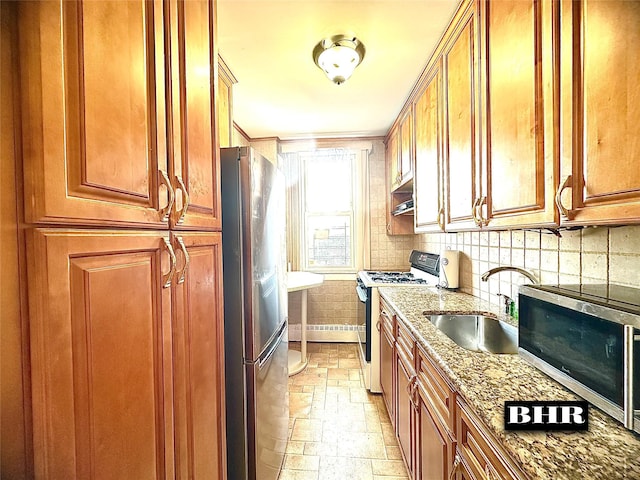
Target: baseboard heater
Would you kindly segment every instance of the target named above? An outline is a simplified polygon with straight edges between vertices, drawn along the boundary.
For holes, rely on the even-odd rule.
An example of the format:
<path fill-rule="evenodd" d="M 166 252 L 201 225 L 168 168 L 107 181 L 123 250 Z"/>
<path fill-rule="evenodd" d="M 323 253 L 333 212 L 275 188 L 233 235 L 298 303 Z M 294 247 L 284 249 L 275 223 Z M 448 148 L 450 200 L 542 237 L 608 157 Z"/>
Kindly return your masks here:
<path fill-rule="evenodd" d="M 353 343 L 357 342 L 357 333 L 358 325 L 353 325 L 319 324 L 321 325 L 307 325 L 306 331 L 307 337 L 307 341 L 316 342 L 336 342 Z M 301 341 L 301 324 L 289 324 L 289 340 L 294 341 Z"/>

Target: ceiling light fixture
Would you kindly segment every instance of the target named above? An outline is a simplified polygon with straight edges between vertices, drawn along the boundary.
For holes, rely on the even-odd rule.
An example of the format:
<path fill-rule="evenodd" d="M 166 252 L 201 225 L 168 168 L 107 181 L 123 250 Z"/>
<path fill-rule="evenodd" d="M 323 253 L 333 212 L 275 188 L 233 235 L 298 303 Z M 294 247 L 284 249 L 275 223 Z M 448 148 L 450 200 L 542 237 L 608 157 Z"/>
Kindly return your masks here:
<path fill-rule="evenodd" d="M 353 73 L 355 69 L 363 60 L 365 53 L 365 47 L 358 39 L 352 36 L 342 35 L 336 35 L 322 40 L 313 48 L 313 59 L 317 66 L 322 69 L 330 80 L 339 85 L 345 82 Z"/>

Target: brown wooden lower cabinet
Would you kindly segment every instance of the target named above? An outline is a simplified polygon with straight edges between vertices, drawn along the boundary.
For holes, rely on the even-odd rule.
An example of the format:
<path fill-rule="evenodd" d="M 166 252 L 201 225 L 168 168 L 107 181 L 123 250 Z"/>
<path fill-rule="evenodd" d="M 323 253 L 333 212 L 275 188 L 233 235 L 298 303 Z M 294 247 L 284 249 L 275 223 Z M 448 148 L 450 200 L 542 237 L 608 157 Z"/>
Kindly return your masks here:
<path fill-rule="evenodd" d="M 182 266 L 176 273 L 176 280 L 172 291 L 175 421 L 176 479 L 226 479 L 225 421 L 224 362 L 223 302 L 222 281 L 222 246 L 220 233 L 172 233 L 172 245 L 182 253 L 175 252 L 181 259 Z"/>
<path fill-rule="evenodd" d="M 394 391 L 394 379 L 395 349 L 393 331 L 393 319 L 385 308 L 381 303 L 380 322 L 380 378 L 382 395 L 390 418 L 395 426 Z"/>
<path fill-rule="evenodd" d="M 415 386 L 415 371 L 401 351 L 399 351 L 396 357 L 397 379 L 397 403 L 396 407 L 397 415 L 396 433 L 399 445 L 411 476 L 413 478 L 415 468 L 413 450 L 415 441 L 414 439 L 415 423 L 413 390 Z"/>
<path fill-rule="evenodd" d="M 36 478 L 53 479 L 133 478 L 137 479 L 224 478 L 224 398 L 223 383 L 220 263 L 220 234 L 192 235 L 171 238 L 167 232 L 54 230 L 36 229 L 27 231 L 28 287 L 30 318 L 31 371 L 34 470 Z"/>
<path fill-rule="evenodd" d="M 528 478 L 509 459 L 466 403 L 458 397 L 457 402 L 456 417 L 457 451 L 469 472 L 477 478 L 493 480 L 504 479 L 521 479 Z"/>
<path fill-rule="evenodd" d="M 409 476 L 411 480 L 506 480 L 527 479 L 526 475 L 509 459 L 507 454 L 456 391 L 439 366 L 415 339 L 393 310 L 386 307 L 387 318 L 396 318 L 394 335 L 382 327 L 381 354 L 393 355 L 395 376 L 391 375 L 392 383 L 390 390 L 395 395 L 385 397 L 385 403 L 389 398 L 392 404 L 387 406 Z M 389 366 L 383 361 L 381 365 L 381 379 L 389 376 Z M 383 394 L 390 389 L 383 382 Z M 381 315 L 381 326 L 386 325 Z"/>
<path fill-rule="evenodd" d="M 468 468 L 462 461 L 458 460 L 458 464 L 454 462 L 454 466 L 456 474 L 455 479 L 458 480 L 477 480 L 473 477 Z"/>
<path fill-rule="evenodd" d="M 448 431 L 430 411 L 430 400 L 424 389 L 418 383 L 416 399 L 417 403 L 416 438 L 416 474 L 415 478 L 425 480 L 448 480 L 456 441 L 449 435 Z"/>

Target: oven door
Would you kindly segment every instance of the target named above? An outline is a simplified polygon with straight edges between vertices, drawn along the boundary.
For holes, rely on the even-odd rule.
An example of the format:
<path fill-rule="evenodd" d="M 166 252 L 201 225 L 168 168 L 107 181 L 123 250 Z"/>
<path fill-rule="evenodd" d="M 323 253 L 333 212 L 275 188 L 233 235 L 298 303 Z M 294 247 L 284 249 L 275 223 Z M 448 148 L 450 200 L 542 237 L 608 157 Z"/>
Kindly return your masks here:
<path fill-rule="evenodd" d="M 358 336 L 358 340 L 365 355 L 366 362 L 371 362 L 371 289 L 358 282 L 356 290 L 359 300 L 358 305 L 357 318 L 358 326 L 357 330 Z"/>

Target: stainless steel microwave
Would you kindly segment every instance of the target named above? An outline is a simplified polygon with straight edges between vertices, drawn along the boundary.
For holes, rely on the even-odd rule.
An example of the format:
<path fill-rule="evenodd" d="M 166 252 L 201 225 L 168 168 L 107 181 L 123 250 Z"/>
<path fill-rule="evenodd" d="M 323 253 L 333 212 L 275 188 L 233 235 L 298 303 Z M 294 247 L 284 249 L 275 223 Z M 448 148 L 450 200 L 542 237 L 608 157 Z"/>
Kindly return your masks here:
<path fill-rule="evenodd" d="M 627 428 L 640 434 L 640 289 L 616 285 L 529 285 L 519 288 L 519 353 L 524 359 L 623 424 Z"/>

